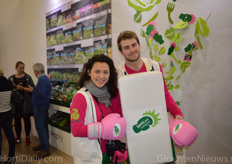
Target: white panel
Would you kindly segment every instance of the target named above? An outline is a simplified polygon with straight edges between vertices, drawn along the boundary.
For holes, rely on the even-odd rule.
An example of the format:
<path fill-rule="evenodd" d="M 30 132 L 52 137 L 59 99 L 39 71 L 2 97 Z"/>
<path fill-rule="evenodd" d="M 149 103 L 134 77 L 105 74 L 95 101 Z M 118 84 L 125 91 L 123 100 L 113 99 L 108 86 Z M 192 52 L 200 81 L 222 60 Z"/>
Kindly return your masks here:
<path fill-rule="evenodd" d="M 141 73 L 130 75 L 124 76 L 119 79 L 119 88 L 120 96 L 122 107 L 123 115 L 126 119 L 127 123 L 127 128 L 126 133 L 130 160 L 132 164 L 139 164 L 144 163 L 149 164 L 160 163 L 159 155 L 163 157 L 163 162 L 171 162 L 173 155 L 171 146 L 167 114 L 166 105 L 164 94 L 164 89 L 162 75 L 160 72 L 147 72 L 145 73 Z M 138 131 L 134 129 L 136 127 L 141 129 L 142 127 L 146 127 L 149 126 L 147 130 Z M 158 114 L 157 118 L 160 119 L 156 125 L 154 124 L 156 120 L 154 116 Z M 147 125 L 149 118 L 154 121 L 151 125 Z M 145 118 L 143 121 L 139 121 L 141 118 Z"/>

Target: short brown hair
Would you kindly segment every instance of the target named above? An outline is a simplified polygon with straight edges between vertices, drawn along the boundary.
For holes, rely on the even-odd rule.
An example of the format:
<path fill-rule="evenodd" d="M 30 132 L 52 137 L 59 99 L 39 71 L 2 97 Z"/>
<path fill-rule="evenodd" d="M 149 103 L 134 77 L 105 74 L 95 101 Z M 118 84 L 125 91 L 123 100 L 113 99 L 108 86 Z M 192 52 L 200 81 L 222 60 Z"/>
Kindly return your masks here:
<path fill-rule="evenodd" d="M 120 44 L 122 40 L 131 39 L 136 39 L 139 45 L 140 45 L 139 39 L 135 32 L 131 31 L 124 31 L 120 33 L 117 40 L 117 45 L 119 50 L 122 51 L 122 49 L 121 44 Z"/>

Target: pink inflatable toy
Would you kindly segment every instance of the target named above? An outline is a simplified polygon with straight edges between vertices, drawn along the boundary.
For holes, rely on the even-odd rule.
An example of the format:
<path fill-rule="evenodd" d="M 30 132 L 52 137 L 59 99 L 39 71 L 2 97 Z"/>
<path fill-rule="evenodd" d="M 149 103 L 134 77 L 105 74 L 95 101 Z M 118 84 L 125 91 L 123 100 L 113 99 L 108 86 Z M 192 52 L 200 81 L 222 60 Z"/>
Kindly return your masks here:
<path fill-rule="evenodd" d="M 196 139 L 198 135 L 198 131 L 189 123 L 185 121 L 181 120 L 179 120 L 169 119 L 170 123 L 169 128 L 170 134 L 173 140 L 177 145 L 182 147 L 183 146 L 188 146 L 192 144 Z"/>

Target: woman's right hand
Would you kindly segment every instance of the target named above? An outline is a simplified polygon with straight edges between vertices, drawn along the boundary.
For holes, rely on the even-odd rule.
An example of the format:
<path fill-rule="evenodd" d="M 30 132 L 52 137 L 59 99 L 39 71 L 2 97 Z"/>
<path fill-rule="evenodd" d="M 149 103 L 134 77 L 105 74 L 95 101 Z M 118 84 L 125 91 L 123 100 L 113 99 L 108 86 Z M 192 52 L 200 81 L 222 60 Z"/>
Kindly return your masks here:
<path fill-rule="evenodd" d="M 17 90 L 23 90 L 24 88 L 22 85 L 22 83 L 20 83 L 16 85 Z"/>

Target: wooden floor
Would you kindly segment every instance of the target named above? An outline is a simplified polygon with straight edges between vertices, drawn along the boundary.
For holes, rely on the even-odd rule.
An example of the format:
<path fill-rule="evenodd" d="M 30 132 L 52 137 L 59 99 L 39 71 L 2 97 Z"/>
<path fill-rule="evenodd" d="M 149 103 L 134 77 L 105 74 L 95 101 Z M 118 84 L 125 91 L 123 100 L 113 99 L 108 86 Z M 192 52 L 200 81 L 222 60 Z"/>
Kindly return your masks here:
<path fill-rule="evenodd" d="M 69 156 L 53 147 L 52 146 L 50 150 L 52 155 L 41 160 L 34 160 L 33 156 L 35 156 L 38 152 L 32 150 L 33 145 L 34 146 L 36 146 L 39 144 L 39 140 L 38 138 L 31 135 L 31 142 L 29 145 L 25 145 L 25 134 L 26 133 L 22 132 L 22 142 L 17 144 L 16 145 L 16 149 L 15 153 L 16 157 L 16 164 L 28 164 L 26 163 L 35 164 L 49 163 L 54 164 L 72 164 L 73 162 L 73 161 L 72 157 Z M 5 158 L 8 153 L 8 142 L 2 130 L 2 157 Z"/>

